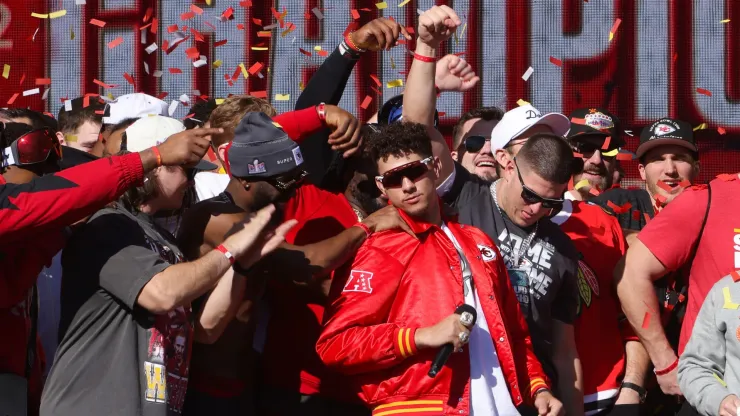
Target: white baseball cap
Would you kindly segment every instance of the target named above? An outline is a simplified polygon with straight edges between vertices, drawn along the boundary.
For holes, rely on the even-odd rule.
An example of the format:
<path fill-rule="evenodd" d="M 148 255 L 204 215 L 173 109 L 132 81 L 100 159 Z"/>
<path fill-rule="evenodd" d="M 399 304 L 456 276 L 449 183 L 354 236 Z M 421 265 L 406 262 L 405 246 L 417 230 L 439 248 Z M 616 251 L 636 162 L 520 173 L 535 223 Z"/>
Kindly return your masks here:
<path fill-rule="evenodd" d="M 157 115 L 155 116 L 148 116 L 141 118 L 126 129 L 126 140 L 121 142 L 121 150 L 126 150 L 130 152 L 139 152 L 164 143 L 171 136 L 186 130 L 185 126 L 179 120 L 167 117 Z M 195 169 L 207 171 L 213 170 L 217 168 L 215 164 L 202 160 L 195 166 Z"/>
<path fill-rule="evenodd" d="M 116 100 L 109 103 L 109 116 L 103 118 L 103 124 L 117 124 L 126 119 L 137 119 L 151 115 L 159 115 L 168 116 L 168 107 L 167 103 L 155 97 L 142 93 L 134 93 L 120 96 Z"/>
<path fill-rule="evenodd" d="M 543 115 L 535 108 L 531 105 L 527 104 L 508 111 L 496 125 L 491 134 L 491 150 L 504 149 L 509 143 L 527 130 L 536 125 L 545 125 L 550 127 L 555 135 L 561 136 L 565 136 L 568 132 L 570 128 L 570 121 L 565 115 L 558 113 L 551 113 Z"/>

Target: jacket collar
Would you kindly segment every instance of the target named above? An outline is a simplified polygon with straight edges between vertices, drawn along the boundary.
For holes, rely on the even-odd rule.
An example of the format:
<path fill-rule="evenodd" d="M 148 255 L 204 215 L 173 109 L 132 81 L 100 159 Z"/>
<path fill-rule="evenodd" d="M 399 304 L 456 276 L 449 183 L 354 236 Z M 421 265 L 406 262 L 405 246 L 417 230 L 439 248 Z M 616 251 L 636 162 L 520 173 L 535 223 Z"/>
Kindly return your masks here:
<path fill-rule="evenodd" d="M 416 218 L 412 217 L 402 210 L 397 208 L 399 214 L 404 221 L 408 224 L 412 231 L 416 234 L 421 234 L 426 232 L 432 228 L 440 228 L 439 225 L 430 223 Z M 454 218 L 444 214 L 446 213 L 442 210 L 442 220 L 445 222 L 452 220 L 454 221 Z M 438 197 L 438 204 L 437 209 L 442 209 L 444 203 Z"/>

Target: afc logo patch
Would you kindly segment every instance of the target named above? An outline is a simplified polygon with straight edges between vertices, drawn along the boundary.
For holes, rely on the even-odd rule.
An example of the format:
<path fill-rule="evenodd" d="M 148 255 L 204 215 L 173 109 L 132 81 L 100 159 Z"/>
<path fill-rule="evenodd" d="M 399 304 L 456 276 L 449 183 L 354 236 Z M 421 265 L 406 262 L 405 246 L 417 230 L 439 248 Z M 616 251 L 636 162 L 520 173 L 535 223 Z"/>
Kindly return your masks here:
<path fill-rule="evenodd" d="M 361 292 L 371 294 L 373 290 L 371 285 L 371 281 L 373 277 L 373 273 L 359 270 L 352 270 L 349 278 L 347 282 L 344 287 L 343 292 Z"/>
<path fill-rule="evenodd" d="M 492 261 L 496 259 L 496 255 L 495 251 L 491 248 L 484 245 L 478 244 L 477 246 L 481 254 L 482 259 L 486 262 L 488 262 Z"/>

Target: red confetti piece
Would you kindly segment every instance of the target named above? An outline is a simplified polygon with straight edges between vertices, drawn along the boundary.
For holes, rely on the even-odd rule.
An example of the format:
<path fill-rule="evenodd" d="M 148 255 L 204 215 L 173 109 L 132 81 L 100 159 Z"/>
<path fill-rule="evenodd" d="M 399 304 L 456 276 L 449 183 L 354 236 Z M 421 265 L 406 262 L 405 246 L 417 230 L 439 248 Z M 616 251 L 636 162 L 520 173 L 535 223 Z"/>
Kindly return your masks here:
<path fill-rule="evenodd" d="M 306 20 L 310 20 L 311 16 L 311 13 L 306 12 L 305 14 L 304 12 L 304 19 Z"/>
<path fill-rule="evenodd" d="M 252 1 L 250 0 L 245 0 L 247 1 L 242 1 L 238 4 L 242 7 L 251 7 L 252 5 Z"/>
<path fill-rule="evenodd" d="M 19 95 L 19 93 L 16 93 L 8 100 L 7 105 L 12 105 L 18 97 Z"/>
<path fill-rule="evenodd" d="M 257 98 L 262 98 L 266 99 L 267 97 L 267 91 L 263 90 L 264 91 L 256 91 L 249 94 Z"/>
<path fill-rule="evenodd" d="M 143 26 L 138 30 L 142 31 L 145 30 L 150 27 L 151 27 L 152 23 L 149 23 Z"/>
<path fill-rule="evenodd" d="M 19 85 L 22 85 L 26 77 L 26 75 L 27 74 L 23 73 L 20 79 Z"/>
<path fill-rule="evenodd" d="M 368 95 L 366 95 L 360 106 L 363 110 L 367 110 L 368 106 L 370 105 L 372 101 L 372 97 Z"/>
<path fill-rule="evenodd" d="M 410 34 L 414 34 L 415 32 L 414 28 L 411 26 L 407 27 L 406 28 L 407 32 Z"/>
<path fill-rule="evenodd" d="M 97 85 L 98 85 L 105 89 L 111 89 L 117 87 L 117 85 L 111 84 L 106 84 L 100 80 L 94 79 L 93 82 L 94 83 Z"/>
<path fill-rule="evenodd" d="M 169 47 L 169 42 L 168 40 L 164 40 L 164 41 L 162 45 L 162 49 L 166 51 Z"/>
<path fill-rule="evenodd" d="M 185 50 L 186 55 L 191 59 L 198 59 L 200 56 L 200 54 L 197 48 L 198 47 L 192 47 Z"/>
<path fill-rule="evenodd" d="M 248 69 L 248 72 L 252 75 L 254 75 L 262 69 L 263 65 L 261 62 L 258 62 L 254 64 Z"/>
<path fill-rule="evenodd" d="M 146 9 L 145 15 L 142 21 L 145 23 L 152 17 L 153 13 L 153 9 L 154 8 L 150 7 Z"/>
<path fill-rule="evenodd" d="M 225 10 L 224 11 L 221 16 L 226 19 L 229 20 L 233 17 L 234 11 L 233 7 L 230 7 Z"/>
<path fill-rule="evenodd" d="M 639 210 L 635 210 L 632 212 L 632 216 L 635 221 L 639 221 L 640 217 L 640 212 Z"/>
<path fill-rule="evenodd" d="M 352 17 L 355 21 L 356 20 L 360 19 L 360 17 L 359 13 L 357 9 L 352 9 L 351 12 Z"/>
<path fill-rule="evenodd" d="M 152 19 L 152 25 L 150 29 L 150 31 L 152 34 L 156 34 L 158 30 L 158 20 L 159 19 L 156 18 Z"/>
<path fill-rule="evenodd" d="M 619 18 L 617 18 L 614 23 L 610 30 L 610 33 L 614 34 L 617 30 L 621 23 L 621 19 Z"/>
<path fill-rule="evenodd" d="M 109 49 L 112 49 L 118 46 L 122 43 L 124 42 L 124 41 L 123 37 L 120 37 L 120 36 L 108 43 L 108 45 L 107 45 Z"/>
<path fill-rule="evenodd" d="M 182 70 L 178 68 L 169 68 L 169 72 L 172 74 L 181 74 L 182 72 Z"/>
<path fill-rule="evenodd" d="M 601 193 L 597 186 L 594 186 L 589 189 L 589 194 L 593 195 L 591 196 L 597 196 Z"/>
<path fill-rule="evenodd" d="M 724 135 L 726 134 L 726 130 L 722 127 L 718 127 L 717 130 L 720 135 Z"/>
<path fill-rule="evenodd" d="M 377 93 L 378 95 L 382 95 L 382 92 L 376 87 L 372 87 L 371 85 L 371 89 Z"/>
<path fill-rule="evenodd" d="M 240 30 L 245 30 L 245 28 L 244 24 L 237 24 L 237 29 Z"/>
<path fill-rule="evenodd" d="M 650 321 L 650 316 L 651 316 L 649 312 L 645 312 L 645 314 L 643 320 L 642 327 L 643 329 L 647 329 L 649 327 Z"/>
<path fill-rule="evenodd" d="M 701 88 L 697 88 L 696 91 L 698 93 L 707 96 L 711 97 L 712 95 L 712 93 L 708 90 Z"/>
<path fill-rule="evenodd" d="M 724 173 L 723 174 L 717 175 L 716 178 L 725 181 L 732 181 L 737 179 L 737 175 Z"/>
<path fill-rule="evenodd" d="M 582 154 L 575 152 L 573 154 L 574 159 L 575 158 L 583 158 L 583 154 Z"/>
<path fill-rule="evenodd" d="M 551 56 L 549 59 L 551 63 L 559 67 L 562 67 L 562 61 L 556 58 Z"/>
<path fill-rule="evenodd" d="M 190 5 L 190 10 L 194 13 L 198 15 L 202 15 L 203 13 L 203 9 L 193 4 Z"/>
<path fill-rule="evenodd" d="M 123 76 L 130 85 L 135 85 L 135 81 L 133 77 L 129 74 L 125 72 L 124 72 Z"/>
<path fill-rule="evenodd" d="M 252 18 L 252 22 L 257 25 L 262 26 L 262 20 L 257 18 Z"/>
<path fill-rule="evenodd" d="M 680 186 L 684 188 L 688 188 L 687 187 L 691 186 L 691 182 L 685 179 L 683 181 L 679 183 L 679 187 Z"/>
<path fill-rule="evenodd" d="M 195 17 L 195 13 L 191 11 L 192 12 L 186 12 L 180 15 L 181 20 L 185 21 L 191 19 Z"/>
<path fill-rule="evenodd" d="M 48 85 L 51 83 L 51 79 L 49 78 L 40 78 L 35 80 L 35 85 Z"/>
<path fill-rule="evenodd" d="M 673 58 L 673 62 L 675 63 L 678 57 L 678 53 L 674 53 Z"/>
<path fill-rule="evenodd" d="M 162 92 L 156 97 L 161 100 L 162 100 L 169 95 L 168 94 L 167 92 Z"/>
<path fill-rule="evenodd" d="M 646 224 L 648 224 L 651 220 L 650 216 L 646 213 L 643 213 L 645 220 Z"/>
<path fill-rule="evenodd" d="M 197 41 L 201 42 L 205 42 L 205 39 L 203 35 L 198 31 L 193 28 L 190 28 L 191 33 L 193 34 L 196 40 Z"/>
<path fill-rule="evenodd" d="M 210 161 L 215 161 L 217 158 L 212 148 L 212 147 L 209 146 L 207 153 L 207 155 Z"/>
<path fill-rule="evenodd" d="M 740 281 L 740 275 L 739 271 L 735 270 L 736 271 L 732 271 L 730 274 L 732 277 L 734 282 L 736 282 Z"/>
<path fill-rule="evenodd" d="M 317 54 L 322 57 L 325 57 L 329 55 L 328 51 L 324 50 L 319 50 L 321 51 L 317 51 Z"/>
<path fill-rule="evenodd" d="M 446 114 L 446 112 L 439 112 L 439 117 L 441 118 L 445 116 Z"/>
<path fill-rule="evenodd" d="M 210 23 L 206 21 L 206 22 L 203 23 L 211 28 L 211 29 L 216 30 L 217 28 L 213 25 Z"/>
<path fill-rule="evenodd" d="M 231 80 L 235 81 L 236 80 L 237 80 L 241 72 L 240 66 L 239 68 L 238 66 L 231 77 Z"/>
<path fill-rule="evenodd" d="M 659 208 L 665 205 L 665 204 L 667 200 L 663 195 L 656 195 L 655 198 L 656 206 Z"/>
<path fill-rule="evenodd" d="M 96 26 L 103 28 L 107 23 L 103 21 L 96 19 L 91 19 L 89 23 Z"/>
<path fill-rule="evenodd" d="M 616 214 L 622 214 L 628 212 L 629 210 L 632 206 L 630 202 L 627 202 L 621 206 L 617 205 L 611 201 L 607 201 L 607 206 L 613 210 Z"/>
<path fill-rule="evenodd" d="M 622 161 L 629 161 L 633 159 L 633 158 L 632 154 L 628 153 L 621 153 L 621 152 L 617 154 L 616 159 Z"/>
<path fill-rule="evenodd" d="M 272 32 L 270 31 L 258 31 L 257 34 L 258 37 L 263 38 L 268 38 L 272 36 Z"/>
<path fill-rule="evenodd" d="M 658 187 L 664 190 L 669 193 L 672 192 L 673 188 L 662 180 L 659 180 L 657 183 Z"/>
<path fill-rule="evenodd" d="M 179 28 L 177 24 L 173 24 L 173 25 L 168 26 L 168 33 L 173 33 L 179 30 Z"/>
<path fill-rule="evenodd" d="M 572 117 L 570 121 L 574 124 L 585 125 L 585 118 L 578 118 Z"/>
<path fill-rule="evenodd" d="M 374 81 L 379 88 L 380 86 L 381 88 L 382 84 L 379 79 L 376 75 L 371 74 L 370 76 L 373 81 Z"/>
<path fill-rule="evenodd" d="M 609 148 L 610 143 L 611 139 L 611 136 L 607 136 L 604 141 L 603 145 L 601 146 L 601 150 L 605 150 Z"/>
<path fill-rule="evenodd" d="M 299 48 L 299 51 L 303 54 L 310 57 L 311 56 L 312 56 L 311 52 L 309 52 L 301 48 Z"/>

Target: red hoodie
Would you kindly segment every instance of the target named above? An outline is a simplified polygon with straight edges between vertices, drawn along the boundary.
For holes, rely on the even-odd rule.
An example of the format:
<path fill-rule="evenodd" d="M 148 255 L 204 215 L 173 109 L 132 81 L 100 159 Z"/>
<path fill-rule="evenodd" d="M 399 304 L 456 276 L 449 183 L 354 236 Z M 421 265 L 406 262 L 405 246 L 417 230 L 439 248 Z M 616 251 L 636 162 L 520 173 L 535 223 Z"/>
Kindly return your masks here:
<path fill-rule="evenodd" d="M 93 213 L 118 197 L 130 187 L 142 182 L 144 173 L 139 153 L 98 160 L 65 170 L 59 173 L 38 178 L 26 184 L 8 184 L 0 175 L 0 330 L 3 340 L 0 344 L 0 372 L 9 372 L 23 376 L 31 325 L 30 314 L 30 300 L 31 290 L 41 270 L 50 263 L 53 257 L 64 245 L 64 228 L 72 223 Z M 41 393 L 42 351 L 37 335 L 37 356 L 30 380 L 29 397 L 31 401 L 31 412 L 36 414 Z"/>

